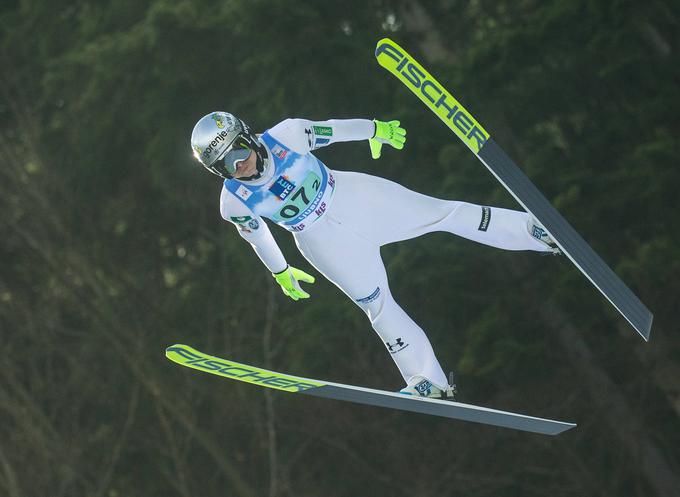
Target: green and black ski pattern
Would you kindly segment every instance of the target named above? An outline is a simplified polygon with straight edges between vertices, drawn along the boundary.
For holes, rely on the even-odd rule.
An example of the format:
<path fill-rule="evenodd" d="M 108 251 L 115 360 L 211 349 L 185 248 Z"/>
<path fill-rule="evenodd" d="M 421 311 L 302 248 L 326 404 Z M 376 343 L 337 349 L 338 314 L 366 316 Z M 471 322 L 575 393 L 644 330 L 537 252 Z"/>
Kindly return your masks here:
<path fill-rule="evenodd" d="M 218 376 L 278 390 L 325 398 L 345 401 L 424 414 L 548 435 L 556 435 L 576 426 L 575 424 L 539 418 L 450 401 L 414 397 L 398 393 L 299 377 L 268 370 L 205 354 L 187 345 L 177 344 L 166 349 L 166 358 L 181 365 Z"/>
<path fill-rule="evenodd" d="M 395 76 L 407 87 L 458 136 L 520 204 L 538 220 L 549 233 L 560 249 L 629 322 L 645 340 L 649 340 L 653 317 L 649 310 L 551 204 L 522 171 L 507 155 L 468 111 L 433 77 L 408 53 L 392 40 L 385 38 L 378 42 L 375 53 L 378 63 Z"/>

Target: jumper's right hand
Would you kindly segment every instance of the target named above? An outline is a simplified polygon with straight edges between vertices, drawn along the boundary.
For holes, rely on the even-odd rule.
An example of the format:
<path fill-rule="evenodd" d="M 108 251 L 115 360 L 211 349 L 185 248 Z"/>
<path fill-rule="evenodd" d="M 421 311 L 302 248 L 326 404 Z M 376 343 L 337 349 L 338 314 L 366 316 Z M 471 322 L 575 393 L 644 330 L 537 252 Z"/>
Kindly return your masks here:
<path fill-rule="evenodd" d="M 310 283 L 314 283 L 315 279 L 314 276 L 310 275 L 303 271 L 289 265 L 285 270 L 279 273 L 273 274 L 274 277 L 281 287 L 284 294 L 296 301 L 300 299 L 306 299 L 311 296 L 300 287 L 299 281 Z"/>
<path fill-rule="evenodd" d="M 403 149 L 406 138 L 406 130 L 400 126 L 400 122 L 396 120 L 385 122 L 374 120 L 375 126 L 375 133 L 373 138 L 369 139 L 369 144 L 373 160 L 374 159 L 379 159 L 381 152 L 382 144 L 388 144 L 399 150 Z"/>

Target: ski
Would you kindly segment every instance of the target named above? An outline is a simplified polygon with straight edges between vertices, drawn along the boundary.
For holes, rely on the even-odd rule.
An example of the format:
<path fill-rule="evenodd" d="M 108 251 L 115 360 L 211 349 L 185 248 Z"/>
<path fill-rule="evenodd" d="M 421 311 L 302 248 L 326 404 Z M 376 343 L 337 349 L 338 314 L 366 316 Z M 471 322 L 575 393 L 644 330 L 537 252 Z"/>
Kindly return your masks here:
<path fill-rule="evenodd" d="M 508 156 L 466 109 L 409 54 L 392 40 L 385 38 L 378 42 L 375 55 L 379 64 L 395 76 L 403 83 L 458 136 L 520 204 L 539 221 L 548 232 L 561 250 L 626 319 L 645 340 L 649 340 L 653 316 L 648 309 L 550 203 L 523 172 Z"/>
<path fill-rule="evenodd" d="M 380 407 L 389 408 L 442 417 L 547 435 L 556 435 L 576 426 L 575 424 L 539 418 L 477 406 L 450 401 L 414 397 L 398 393 L 311 379 L 284 374 L 205 354 L 187 345 L 177 344 L 166 349 L 166 357 L 172 361 L 184 366 L 215 375 L 256 385 L 283 391 Z"/>

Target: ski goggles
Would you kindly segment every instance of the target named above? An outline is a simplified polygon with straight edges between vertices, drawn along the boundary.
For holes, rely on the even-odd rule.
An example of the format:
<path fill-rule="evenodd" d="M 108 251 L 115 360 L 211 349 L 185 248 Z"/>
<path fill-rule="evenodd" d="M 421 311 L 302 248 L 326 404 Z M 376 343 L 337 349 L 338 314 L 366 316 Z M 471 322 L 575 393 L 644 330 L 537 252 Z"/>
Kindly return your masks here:
<path fill-rule="evenodd" d="M 237 139 L 235 143 L 230 146 L 226 153 L 210 167 L 222 175 L 233 175 L 237 169 L 237 163 L 245 160 L 249 157 L 251 150 L 247 145 L 247 144 L 239 139 Z"/>

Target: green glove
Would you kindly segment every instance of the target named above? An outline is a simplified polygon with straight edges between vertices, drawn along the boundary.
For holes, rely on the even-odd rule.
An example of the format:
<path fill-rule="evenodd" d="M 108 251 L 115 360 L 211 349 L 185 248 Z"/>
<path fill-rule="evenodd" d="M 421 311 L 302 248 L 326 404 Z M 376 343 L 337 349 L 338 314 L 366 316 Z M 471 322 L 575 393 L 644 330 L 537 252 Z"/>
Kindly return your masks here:
<path fill-rule="evenodd" d="M 400 150 L 403 149 L 406 138 L 406 130 L 400 127 L 400 121 L 394 120 L 389 122 L 385 122 L 374 120 L 375 126 L 375 133 L 373 138 L 369 139 L 369 143 L 371 154 L 373 159 L 379 159 L 381 152 L 382 144 L 388 144 L 395 148 Z"/>
<path fill-rule="evenodd" d="M 314 277 L 299 269 L 289 266 L 285 270 L 279 273 L 273 274 L 274 277 L 281 287 L 284 294 L 296 301 L 301 298 L 305 299 L 311 297 L 299 286 L 299 281 L 303 281 L 309 283 L 314 283 L 315 279 Z"/>

